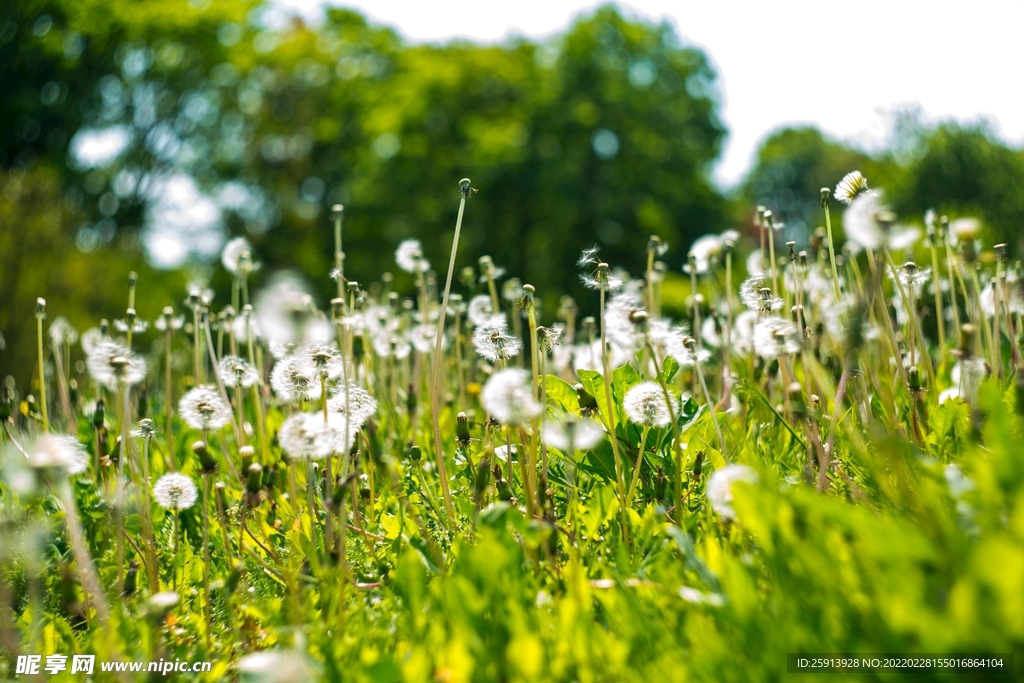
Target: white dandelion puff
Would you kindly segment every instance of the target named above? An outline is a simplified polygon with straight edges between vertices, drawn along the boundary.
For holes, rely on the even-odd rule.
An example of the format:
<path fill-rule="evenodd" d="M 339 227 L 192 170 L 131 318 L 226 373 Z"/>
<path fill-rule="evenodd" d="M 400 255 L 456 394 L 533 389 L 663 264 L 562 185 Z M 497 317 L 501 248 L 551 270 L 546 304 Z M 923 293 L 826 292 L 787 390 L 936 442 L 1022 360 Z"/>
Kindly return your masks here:
<path fill-rule="evenodd" d="M 477 295 L 471 299 L 468 305 L 467 317 L 474 327 L 485 323 L 495 315 L 492 299 L 486 295 Z"/>
<path fill-rule="evenodd" d="M 568 415 L 565 420 L 550 420 L 545 423 L 543 431 L 543 438 L 548 445 L 568 454 L 572 450 L 585 451 L 593 448 L 606 437 L 606 432 L 592 420 L 586 419 L 577 419 Z"/>
<path fill-rule="evenodd" d="M 349 451 L 352 444 L 352 436 L 356 430 L 352 425 L 351 418 L 346 431 L 346 417 L 338 413 L 328 413 L 326 422 L 322 413 L 301 413 L 290 416 L 282 425 L 277 437 L 283 450 L 291 457 L 297 459 L 321 459 Z"/>
<path fill-rule="evenodd" d="M 259 380 L 259 373 L 248 361 L 236 356 L 229 356 L 222 357 L 222 359 L 218 365 L 218 374 L 222 382 L 228 386 L 240 386 L 243 388 L 249 388 L 256 384 Z"/>
<path fill-rule="evenodd" d="M 423 256 L 421 243 L 415 239 L 408 239 L 400 243 L 395 253 L 395 259 L 398 266 L 403 270 L 410 273 L 423 272 L 429 270 L 430 266 L 429 262 Z"/>
<path fill-rule="evenodd" d="M 667 426 L 671 420 L 671 415 L 669 405 L 665 398 L 664 390 L 658 383 L 651 381 L 645 381 L 632 387 L 626 394 L 623 400 L 623 407 L 628 418 L 634 423 L 649 427 L 660 427 Z"/>
<path fill-rule="evenodd" d="M 516 337 L 511 335 L 508 330 L 506 321 L 503 315 L 492 317 L 474 329 L 472 340 L 475 349 L 480 356 L 492 362 L 507 360 L 518 355 L 522 350 L 522 342 Z"/>
<path fill-rule="evenodd" d="M 71 345 L 77 341 L 79 336 L 77 331 L 64 316 L 55 317 L 49 326 L 48 331 L 51 342 L 54 346 L 62 346 L 65 344 Z"/>
<path fill-rule="evenodd" d="M 216 387 L 209 385 L 201 385 L 190 390 L 179 400 L 178 409 L 182 418 L 191 428 L 205 431 L 220 429 L 229 423 L 232 417 L 231 409 L 223 400 Z"/>
<path fill-rule="evenodd" d="M 172 510 L 180 510 L 192 507 L 198 499 L 198 490 L 192 479 L 179 473 L 168 473 L 163 475 L 158 479 L 153 488 L 153 494 L 156 501 L 162 508 Z"/>
<path fill-rule="evenodd" d="M 744 465 L 733 464 L 714 471 L 709 479 L 707 486 L 707 499 L 711 504 L 712 508 L 721 516 L 726 519 L 735 519 L 735 512 L 732 506 L 734 498 L 732 487 L 735 482 L 744 482 L 755 485 L 758 481 L 758 477 L 755 471 Z"/>
<path fill-rule="evenodd" d="M 69 474 L 77 474 L 85 471 L 88 463 L 88 455 L 85 447 L 75 436 L 67 435 L 47 434 L 36 440 L 29 449 L 29 465 L 38 469 L 55 469 L 62 470 Z"/>
<path fill-rule="evenodd" d="M 515 426 L 521 425 L 541 412 L 541 407 L 533 396 L 529 382 L 529 374 L 524 370 L 517 368 L 498 371 L 487 381 L 481 392 L 481 401 L 486 411 L 504 424 Z"/>
<path fill-rule="evenodd" d="M 771 289 L 768 285 L 770 281 L 768 275 L 764 273 L 754 273 L 742 283 L 739 293 L 741 302 L 749 309 L 753 311 L 767 312 L 780 310 L 784 303 L 783 299 L 774 295 Z"/>
<path fill-rule="evenodd" d="M 328 410 L 343 416 L 347 415 L 350 425 L 354 429 L 361 428 L 369 418 L 377 412 L 377 401 L 364 389 L 356 385 L 353 381 L 349 380 L 347 390 L 343 387 L 338 389 L 328 401 Z"/>
<path fill-rule="evenodd" d="M 275 364 L 270 376 L 270 384 L 275 394 L 285 402 L 319 400 L 321 393 L 320 379 L 314 375 L 312 366 L 302 363 L 293 355 L 285 355 Z"/>
<path fill-rule="evenodd" d="M 799 353 L 801 347 L 798 330 L 794 324 L 781 318 L 773 317 L 760 319 L 754 327 L 753 340 L 754 348 L 757 354 L 766 359 L 773 359 L 782 355 Z"/>
<path fill-rule="evenodd" d="M 115 390 L 120 385 L 132 386 L 142 381 L 146 374 L 146 365 L 143 359 L 131 353 L 127 347 L 108 339 L 97 342 L 87 354 L 87 366 L 90 374 L 96 382 Z"/>
<path fill-rule="evenodd" d="M 222 263 L 227 271 L 237 276 L 248 274 L 258 269 L 258 264 L 253 259 L 253 249 L 249 242 L 243 237 L 238 237 L 231 240 L 226 244 L 222 253 Z"/>
<path fill-rule="evenodd" d="M 859 195 L 869 190 L 866 178 L 860 172 L 855 170 L 847 174 L 840 180 L 835 189 L 834 196 L 837 200 L 845 204 L 849 204 Z"/>

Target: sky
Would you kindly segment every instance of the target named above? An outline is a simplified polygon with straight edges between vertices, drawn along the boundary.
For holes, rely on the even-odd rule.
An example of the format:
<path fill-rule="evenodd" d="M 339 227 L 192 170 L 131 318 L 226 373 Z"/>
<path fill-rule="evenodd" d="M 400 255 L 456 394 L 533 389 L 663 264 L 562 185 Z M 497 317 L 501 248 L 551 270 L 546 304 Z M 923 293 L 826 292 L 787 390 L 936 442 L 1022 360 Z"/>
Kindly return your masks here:
<path fill-rule="evenodd" d="M 628 15 L 672 23 L 685 42 L 703 48 L 718 72 L 723 117 L 730 134 L 713 176 L 725 188 L 736 184 L 750 167 L 759 143 L 774 130 L 787 125 L 812 124 L 841 139 L 870 150 L 886 144 L 894 112 L 919 107 L 925 123 L 954 118 L 961 121 L 989 120 L 1001 137 L 1013 144 L 1024 144 L 1024 96 L 1019 85 L 1019 69 L 1024 63 L 1024 43 L 1019 34 L 1024 22 L 1024 3 L 1019 0 L 977 0 L 967 3 L 944 0 L 858 0 L 853 2 L 686 0 L 632 0 L 618 3 Z M 442 0 L 363 0 L 330 3 L 359 10 L 373 21 L 393 27 L 410 42 L 442 42 L 458 38 L 493 44 L 516 34 L 543 39 L 564 30 L 575 17 L 601 4 L 584 0 L 526 0 L 477 2 Z M 316 21 L 325 0 L 275 0 L 280 8 Z"/>

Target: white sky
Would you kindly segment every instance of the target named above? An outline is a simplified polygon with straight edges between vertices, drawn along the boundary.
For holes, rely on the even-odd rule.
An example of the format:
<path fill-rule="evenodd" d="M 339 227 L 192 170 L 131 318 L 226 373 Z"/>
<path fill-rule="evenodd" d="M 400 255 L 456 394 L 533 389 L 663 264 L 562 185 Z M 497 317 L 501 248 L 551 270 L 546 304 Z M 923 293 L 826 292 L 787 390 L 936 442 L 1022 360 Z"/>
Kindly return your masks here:
<path fill-rule="evenodd" d="M 1020 67 L 1024 65 L 1024 3 L 1019 0 L 974 0 L 968 3 L 945 0 L 856 0 L 851 2 L 684 0 L 631 0 L 618 3 L 629 13 L 657 20 L 668 19 L 684 39 L 704 49 L 718 73 L 729 137 L 715 177 L 726 187 L 736 183 L 749 167 L 759 142 L 772 130 L 786 124 L 811 123 L 847 141 L 869 148 L 883 143 L 892 111 L 920 104 L 926 120 L 990 118 L 1005 139 L 1019 145 L 1024 139 L 1024 91 L 1020 86 Z M 358 9 L 377 23 L 389 25 L 412 42 L 442 42 L 456 37 L 493 43 L 515 33 L 544 38 L 565 28 L 576 15 L 601 4 L 584 0 L 361 0 L 331 3 Z M 315 19 L 324 0 L 277 0 L 278 4 Z"/>

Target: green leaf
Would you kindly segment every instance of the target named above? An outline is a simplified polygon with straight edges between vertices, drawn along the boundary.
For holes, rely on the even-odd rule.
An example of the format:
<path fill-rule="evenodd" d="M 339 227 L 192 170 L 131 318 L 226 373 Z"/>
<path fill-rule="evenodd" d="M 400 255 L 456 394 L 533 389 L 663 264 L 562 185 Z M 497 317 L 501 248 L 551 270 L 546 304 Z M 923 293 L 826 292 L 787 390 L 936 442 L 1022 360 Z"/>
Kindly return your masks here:
<path fill-rule="evenodd" d="M 662 369 L 662 380 L 667 383 L 672 381 L 672 380 L 680 368 L 679 363 L 671 356 L 667 356 Z"/>
<path fill-rule="evenodd" d="M 556 407 L 573 414 L 578 414 L 580 409 L 577 393 L 571 385 L 558 377 L 549 374 L 544 377 L 545 391 L 549 407 Z"/>

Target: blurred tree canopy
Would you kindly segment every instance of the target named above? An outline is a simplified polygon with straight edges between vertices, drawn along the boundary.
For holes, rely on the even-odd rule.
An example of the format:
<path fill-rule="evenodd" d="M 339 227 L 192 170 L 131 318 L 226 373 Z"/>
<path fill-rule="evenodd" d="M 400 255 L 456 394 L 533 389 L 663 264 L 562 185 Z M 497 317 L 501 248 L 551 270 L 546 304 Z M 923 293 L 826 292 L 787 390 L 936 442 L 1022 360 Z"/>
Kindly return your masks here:
<path fill-rule="evenodd" d="M 920 223 L 929 208 L 951 217 L 974 216 L 982 219 L 988 232 L 988 248 L 1002 241 L 1014 246 L 1020 256 L 1024 256 L 1024 151 L 1012 149 L 998 141 L 987 123 L 964 125 L 949 121 L 932 128 L 923 126 L 912 113 L 896 118 L 893 147 L 873 155 L 830 138 L 814 127 L 784 128 L 769 136 L 759 149 L 754 167 L 738 190 L 737 209 L 745 219 L 755 205 L 765 205 L 786 224 L 786 237 L 804 245 L 808 234 L 825 220 L 819 204 L 820 187 L 833 188 L 848 171 L 861 170 L 872 187 L 883 189 L 888 202 L 907 222 Z M 833 220 L 841 226 L 841 212 L 833 212 Z"/>
<path fill-rule="evenodd" d="M 0 13 L 0 85 L 8 95 L 0 113 L 1 161 L 10 195 L 4 211 L 26 210 L 16 195 L 42 182 L 56 209 L 44 254 L 4 252 L 4 270 L 39 274 L 26 287 L 44 295 L 52 284 L 37 265 L 75 252 L 108 269 L 115 259 L 147 256 L 154 266 L 211 263 L 226 237 L 244 234 L 254 243 L 265 274 L 281 267 L 299 267 L 327 299 L 333 245 L 329 206 L 345 204 L 346 275 L 355 280 L 372 280 L 393 267 L 393 250 L 403 238 L 419 237 L 434 264 L 446 262 L 457 205 L 457 180 L 468 175 L 477 189 L 468 210 L 458 265 L 471 265 L 483 254 L 535 286 L 550 303 L 567 291 L 580 294 L 574 262 L 578 249 L 597 242 L 610 263 L 641 269 L 649 234 L 659 234 L 673 247 L 679 266 L 687 243 L 699 234 L 725 228 L 730 205 L 709 180 L 709 166 L 719 153 L 725 130 L 719 118 L 714 74 L 702 52 L 685 46 L 669 26 L 625 19 L 614 7 L 603 7 L 548 42 L 515 39 L 495 47 L 463 43 L 411 46 L 350 10 L 328 9 L 321 25 L 279 19 L 262 4 L 245 0 L 141 0 L 111 3 L 27 0 L 6 3 Z M 121 283 L 113 293 L 73 303 L 94 319 L 120 314 Z M 0 315 L 11 346 L 23 347 L 13 323 L 32 325 L 4 301 Z M 194 266 L 223 288 L 223 274 Z M 4 374 L 12 367 L 10 350 L 0 358 Z M 138 311 L 150 320 L 159 310 Z"/>

